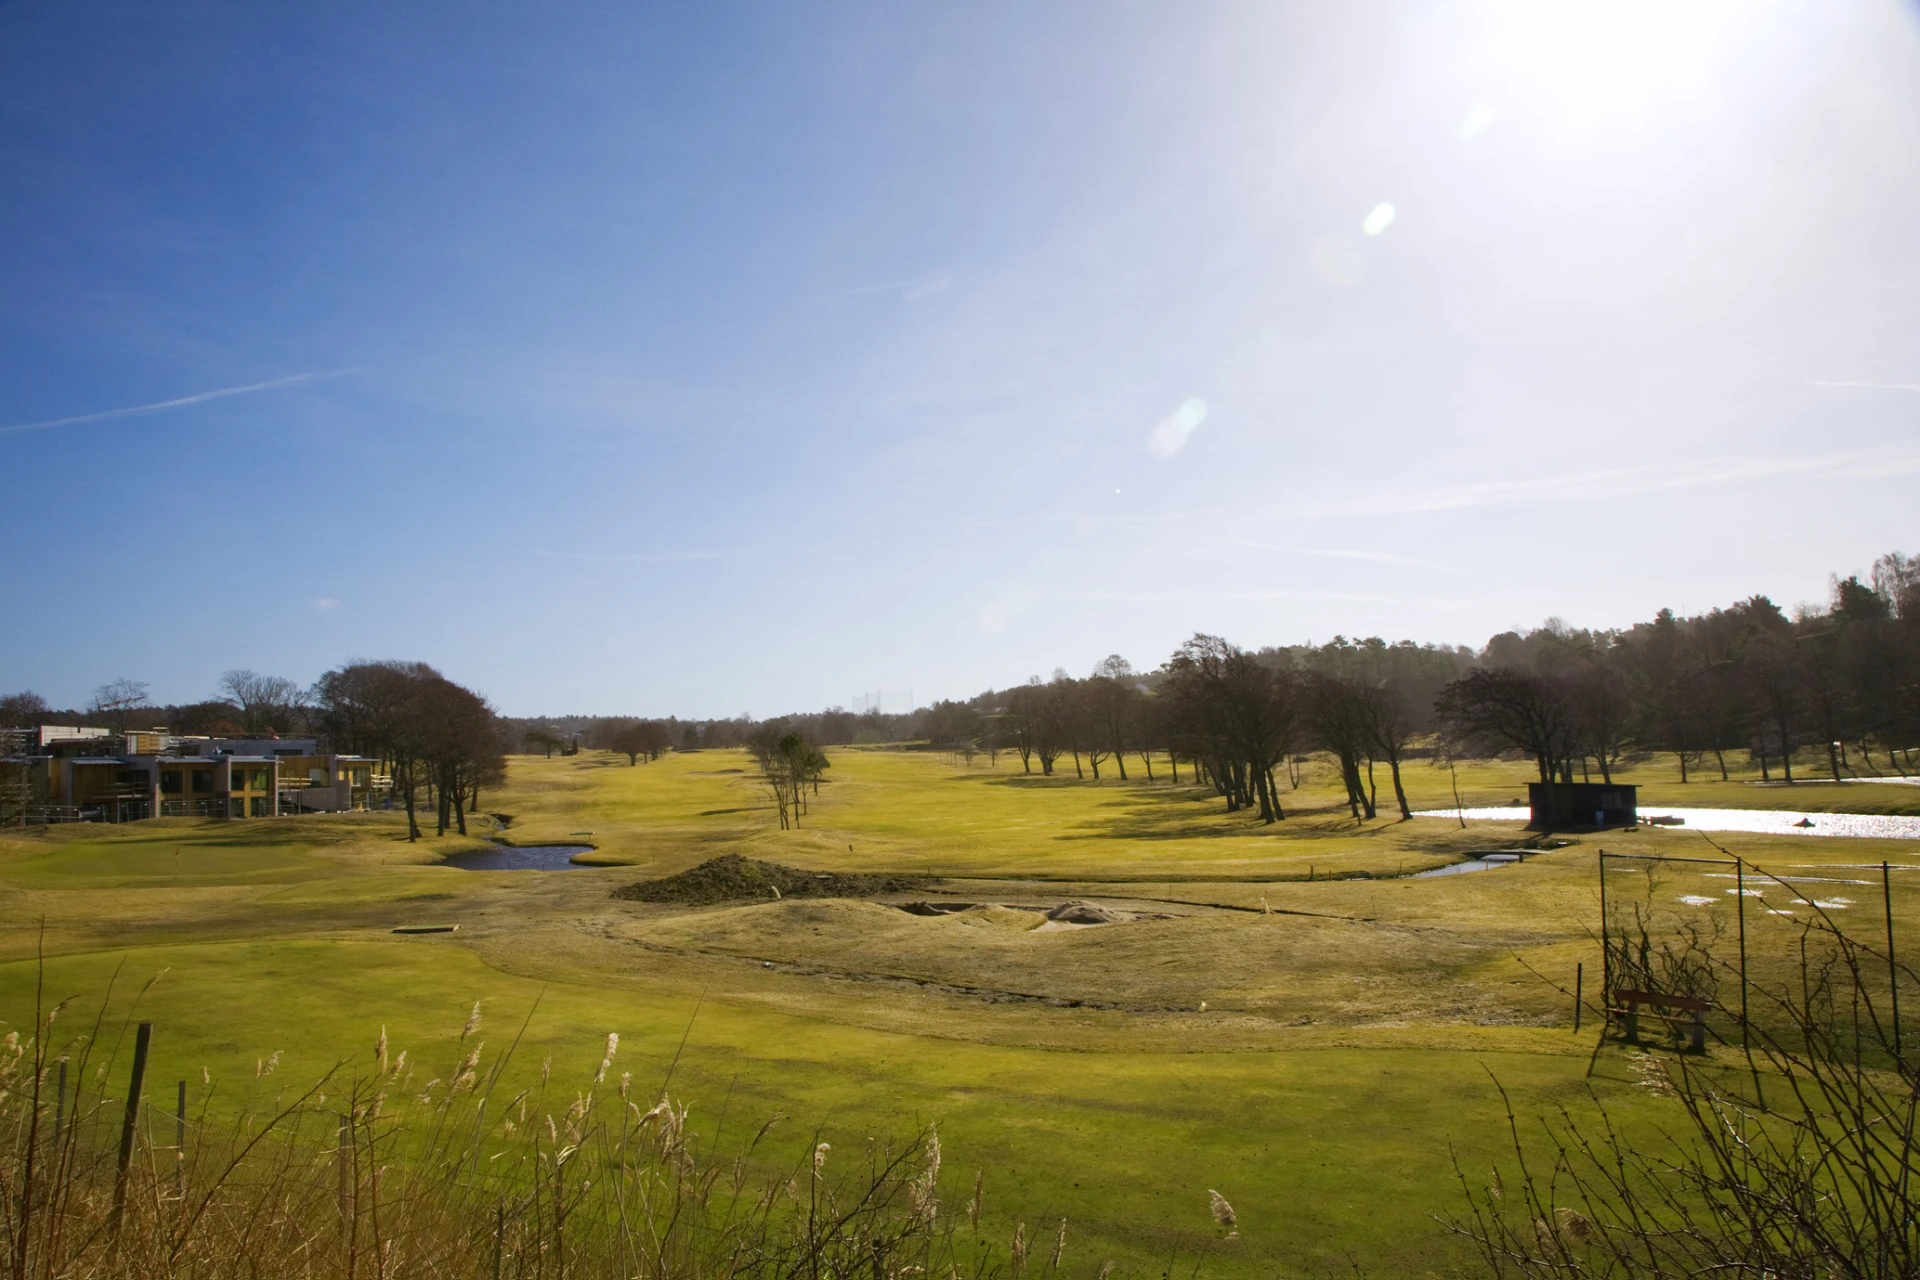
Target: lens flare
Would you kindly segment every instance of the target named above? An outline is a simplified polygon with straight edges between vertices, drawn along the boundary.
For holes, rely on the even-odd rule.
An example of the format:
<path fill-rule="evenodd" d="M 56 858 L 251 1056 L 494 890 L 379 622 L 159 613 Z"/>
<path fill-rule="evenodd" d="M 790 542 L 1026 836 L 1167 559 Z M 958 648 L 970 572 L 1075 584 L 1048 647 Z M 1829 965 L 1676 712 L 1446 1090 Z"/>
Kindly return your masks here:
<path fill-rule="evenodd" d="M 1457 134 L 1458 139 L 1463 142 L 1472 141 L 1487 130 L 1496 120 L 1497 112 L 1491 104 L 1479 103 L 1470 108 L 1458 127 Z"/>
<path fill-rule="evenodd" d="M 1198 398 L 1189 398 L 1173 413 L 1156 425 L 1149 437 L 1149 449 L 1157 457 L 1170 457 L 1184 447 L 1194 430 L 1205 421 L 1208 411 L 1205 402 Z"/>
<path fill-rule="evenodd" d="M 1392 224 L 1396 216 L 1395 207 L 1390 203 L 1383 201 L 1375 206 L 1367 215 L 1362 224 L 1363 231 L 1370 236 L 1378 236 Z"/>

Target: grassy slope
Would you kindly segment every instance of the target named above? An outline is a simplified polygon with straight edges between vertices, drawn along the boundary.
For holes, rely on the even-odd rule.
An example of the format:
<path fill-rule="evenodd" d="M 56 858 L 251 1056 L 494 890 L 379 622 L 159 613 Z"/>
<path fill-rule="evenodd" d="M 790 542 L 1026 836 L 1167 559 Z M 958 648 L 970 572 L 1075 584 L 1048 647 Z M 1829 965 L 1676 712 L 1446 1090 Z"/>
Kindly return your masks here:
<path fill-rule="evenodd" d="M 1304 881 L 1304 874 L 1424 866 L 1516 834 L 1433 819 L 1357 826 L 1315 785 L 1298 796 L 1300 814 L 1274 830 L 1227 816 L 1195 790 L 1029 781 L 1010 767 L 963 769 L 926 754 L 845 751 L 801 832 L 778 832 L 739 755 L 703 752 L 633 769 L 601 758 L 515 761 L 511 785 L 487 806 L 515 815 L 510 834 L 523 844 L 589 830 L 601 856 L 663 874 L 727 850 L 822 868 L 957 874 L 956 894 L 984 899 L 1098 893 L 1258 905 L 1313 915 L 1214 914 L 1075 933 L 1037 933 L 1012 912 L 927 920 L 864 904 L 793 903 L 695 911 L 610 902 L 605 893 L 637 870 L 475 874 L 431 865 L 455 840 L 406 845 L 387 815 L 228 825 L 173 821 L 0 840 L 0 910 L 16 927 L 44 918 L 51 990 L 95 994 L 123 961 L 122 990 L 166 968 L 142 1006 L 159 1022 L 157 1078 L 197 1077 L 199 1065 L 247 1089 L 258 1057 L 286 1050 L 279 1080 L 304 1081 L 387 1026 L 429 1064 L 445 1059 L 470 1001 L 485 1000 L 494 1044 L 539 1000 L 522 1066 L 551 1049 L 561 1070 L 588 1068 L 606 1030 L 623 1032 L 622 1064 L 650 1091 L 705 993 L 673 1090 L 693 1099 L 697 1123 L 739 1131 L 778 1111 L 840 1143 L 940 1120 L 957 1190 L 976 1165 L 988 1168 L 989 1217 L 1003 1234 L 1016 1210 L 1032 1224 L 1071 1219 L 1069 1258 L 1118 1257 L 1140 1270 L 1206 1245 L 1205 1189 L 1218 1186 L 1242 1211 L 1243 1234 L 1223 1255 L 1259 1269 L 1333 1266 L 1346 1255 L 1392 1275 L 1442 1267 L 1464 1255 L 1428 1218 L 1454 1204 L 1446 1143 L 1478 1162 L 1500 1144 L 1490 1070 L 1534 1113 L 1579 1097 L 1591 1042 L 1566 1033 L 1566 1002 L 1512 957 L 1559 978 L 1593 954 L 1583 931 L 1593 912 L 1592 843 L 1550 854 L 1516 870 L 1424 881 Z M 1750 837 L 1738 847 L 1767 861 L 1832 863 L 1907 856 L 1887 843 Z M 14 927 L 0 942 L 0 1009 L 16 1019 L 30 1003 L 35 929 Z M 1621 1060 L 1604 1057 L 1595 1087 L 1631 1115 L 1650 1105 Z M 1521 771 L 1493 765 L 1461 773 L 1468 804 L 1505 801 Z M 1607 847 L 1704 851 L 1699 835 L 1652 831 L 1606 839 Z M 1450 800 L 1446 774 L 1416 765 L 1408 774 L 1417 806 Z M 979 999 L 958 986 L 1126 1006 L 1106 1009 Z M 396 923 L 459 921 L 453 937 L 394 938 Z M 1878 787 L 1831 789 L 1864 808 Z"/>

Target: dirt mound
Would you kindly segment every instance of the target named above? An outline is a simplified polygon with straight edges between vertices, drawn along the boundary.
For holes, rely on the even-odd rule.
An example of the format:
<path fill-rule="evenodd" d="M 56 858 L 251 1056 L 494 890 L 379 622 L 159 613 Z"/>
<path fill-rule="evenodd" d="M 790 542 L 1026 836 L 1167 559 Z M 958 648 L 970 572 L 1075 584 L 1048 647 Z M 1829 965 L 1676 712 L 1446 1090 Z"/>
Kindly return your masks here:
<path fill-rule="evenodd" d="M 1072 901 L 1056 907 L 1046 913 L 1046 918 L 1051 921 L 1074 924 L 1106 924 L 1119 922 L 1127 918 L 1101 906 L 1079 901 Z"/>
<path fill-rule="evenodd" d="M 740 900 L 766 900 L 779 898 L 838 898 L 913 891 L 925 888 L 929 882 L 925 877 L 894 875 L 810 872 L 736 855 L 718 857 L 674 876 L 629 884 L 613 891 L 612 897 L 629 900 L 703 905 Z"/>

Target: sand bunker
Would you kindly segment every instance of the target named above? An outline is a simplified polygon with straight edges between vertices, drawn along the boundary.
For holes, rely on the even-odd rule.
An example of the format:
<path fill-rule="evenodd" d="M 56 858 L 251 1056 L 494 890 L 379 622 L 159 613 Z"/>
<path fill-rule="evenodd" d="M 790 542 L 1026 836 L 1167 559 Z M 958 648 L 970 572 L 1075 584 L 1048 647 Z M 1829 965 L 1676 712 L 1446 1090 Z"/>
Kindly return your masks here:
<path fill-rule="evenodd" d="M 673 876 L 630 884 L 613 891 L 613 898 L 649 902 L 709 905 L 732 901 L 783 898 L 842 898 L 923 890 L 929 882 L 925 877 L 894 875 L 810 872 L 736 855 L 724 855 Z"/>

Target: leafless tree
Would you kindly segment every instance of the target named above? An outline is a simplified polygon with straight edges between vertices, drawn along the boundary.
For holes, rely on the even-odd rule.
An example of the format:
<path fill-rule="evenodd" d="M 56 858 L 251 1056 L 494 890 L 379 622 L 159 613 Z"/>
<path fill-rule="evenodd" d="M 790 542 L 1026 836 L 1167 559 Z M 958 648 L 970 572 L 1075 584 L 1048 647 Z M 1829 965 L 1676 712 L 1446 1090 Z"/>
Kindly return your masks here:
<path fill-rule="evenodd" d="M 35 727 L 46 722 L 51 710 L 45 699 L 30 691 L 24 691 L 0 697 L 0 727 Z"/>
<path fill-rule="evenodd" d="M 89 714 L 102 720 L 115 731 L 124 731 L 132 726 L 136 716 L 142 712 L 151 710 L 148 694 L 148 683 L 123 677 L 102 685 L 96 689 L 88 708 Z"/>
<path fill-rule="evenodd" d="M 781 829 L 797 828 L 806 810 L 806 796 L 809 786 L 816 795 L 830 761 L 804 734 L 787 728 L 781 722 L 771 722 L 761 726 L 749 739 L 747 745 L 776 801 Z"/>
<path fill-rule="evenodd" d="M 306 691 L 296 682 L 287 678 L 263 675 L 248 669 L 232 669 L 222 675 L 218 689 L 238 710 L 242 726 L 248 734 L 277 734 L 296 728 L 307 700 Z"/>
<path fill-rule="evenodd" d="M 1534 756 L 1541 782 L 1552 782 L 1564 772 L 1570 777 L 1570 763 L 1577 727 L 1558 680 L 1517 668 L 1479 667 L 1445 686 L 1436 704 L 1437 718 L 1456 743 L 1468 749 L 1477 746 L 1492 752 L 1512 746 Z"/>
<path fill-rule="evenodd" d="M 1255 656 L 1214 635 L 1196 634 L 1167 663 L 1166 689 L 1176 708 L 1181 733 L 1192 745 L 1196 758 L 1204 759 L 1217 789 L 1227 798 L 1229 811 L 1257 804 L 1264 823 L 1285 818 L 1272 773 L 1293 744 L 1299 712 L 1297 686 L 1290 673 L 1259 661 Z"/>

